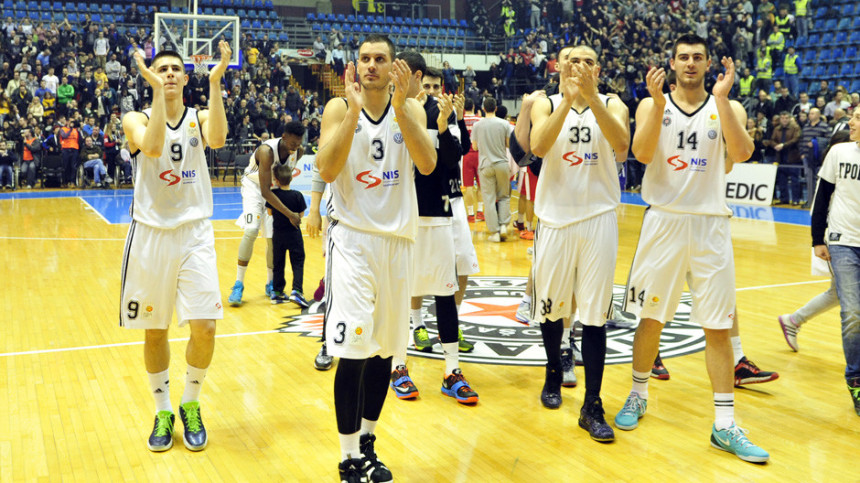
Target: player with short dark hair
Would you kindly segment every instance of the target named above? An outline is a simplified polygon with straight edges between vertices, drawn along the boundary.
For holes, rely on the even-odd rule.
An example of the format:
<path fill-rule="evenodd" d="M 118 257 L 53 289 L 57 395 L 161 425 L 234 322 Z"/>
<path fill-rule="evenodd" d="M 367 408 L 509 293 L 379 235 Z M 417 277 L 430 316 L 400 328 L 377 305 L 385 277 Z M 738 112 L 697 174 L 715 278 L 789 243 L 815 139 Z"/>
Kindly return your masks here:
<path fill-rule="evenodd" d="M 132 217 L 123 258 L 120 318 L 121 327 L 145 329 L 144 360 L 156 406 L 155 425 L 147 443 L 150 451 L 164 451 L 172 447 L 174 418 L 169 395 L 169 359 L 168 329 L 175 308 L 180 326 L 190 324 L 190 338 L 186 352 L 187 363 L 186 384 L 179 411 L 185 429 L 183 438 L 186 447 L 193 451 L 205 449 L 208 440 L 199 407 L 199 394 L 214 351 L 215 319 L 223 319 L 212 224 L 213 198 L 204 148 L 207 144 L 215 150 L 225 144 L 228 128 L 222 96 L 211 96 L 208 110 L 198 111 L 183 104 L 182 93 L 188 79 L 182 57 L 171 51 L 160 51 L 147 68 L 140 53 L 134 53 L 138 69 L 153 91 L 152 108 L 141 112 L 130 112 L 123 117 L 123 126 L 133 157 L 135 185 Z M 221 59 L 209 74 L 210 89 L 218 92 L 231 55 L 229 44 L 223 40 L 219 45 Z"/>

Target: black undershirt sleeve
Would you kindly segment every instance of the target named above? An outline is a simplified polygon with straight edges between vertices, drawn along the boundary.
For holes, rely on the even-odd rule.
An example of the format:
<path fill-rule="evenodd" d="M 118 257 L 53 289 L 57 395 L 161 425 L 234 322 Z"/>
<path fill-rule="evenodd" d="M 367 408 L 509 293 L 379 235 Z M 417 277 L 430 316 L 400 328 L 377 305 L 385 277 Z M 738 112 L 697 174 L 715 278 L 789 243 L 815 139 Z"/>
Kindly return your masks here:
<path fill-rule="evenodd" d="M 457 123 L 460 131 L 461 141 L 461 154 L 464 155 L 468 153 L 471 149 L 471 141 L 469 132 L 466 125 L 465 120 L 458 120 Z"/>
<path fill-rule="evenodd" d="M 827 217 L 831 199 L 835 189 L 835 185 L 823 179 L 819 179 L 817 190 L 815 195 L 811 217 L 811 223 L 812 245 L 825 245 L 825 233 L 828 225 L 827 221 Z"/>

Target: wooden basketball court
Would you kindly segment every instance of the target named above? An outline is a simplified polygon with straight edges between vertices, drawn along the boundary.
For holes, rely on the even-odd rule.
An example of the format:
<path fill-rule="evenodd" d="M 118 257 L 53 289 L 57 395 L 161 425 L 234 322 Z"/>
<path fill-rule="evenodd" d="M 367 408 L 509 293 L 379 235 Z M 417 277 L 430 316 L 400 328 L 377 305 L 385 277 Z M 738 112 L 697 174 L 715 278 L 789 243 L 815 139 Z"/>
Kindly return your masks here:
<path fill-rule="evenodd" d="M 272 306 L 262 293 L 266 278 L 264 243 L 258 242 L 246 277 L 245 304 L 240 309 L 226 307 L 212 364 L 200 400 L 210 440 L 207 450 L 194 454 L 183 447 L 179 420 L 173 449 L 159 455 L 148 451 L 145 442 L 152 428 L 154 407 L 143 365 L 142 332 L 120 328 L 117 321 L 121 256 L 128 224 L 109 224 L 80 197 L 0 200 L 0 233 L 3 325 L 0 340 L 0 481 L 334 481 L 340 455 L 332 399 L 334 371 L 318 372 L 311 366 L 319 345 L 315 338 L 277 331 L 287 316 L 300 313 L 293 305 Z M 754 442 L 772 454 L 768 465 L 749 464 L 709 446 L 713 409 L 703 352 L 665 359 L 672 380 L 651 382 L 648 412 L 634 432 L 616 431 L 616 442 L 605 445 L 593 441 L 576 425 L 584 391 L 584 373 L 578 367 L 579 387 L 563 390 L 564 403 L 558 411 L 544 409 L 539 400 L 544 371 L 542 367 L 464 363 L 463 371 L 482 399 L 476 407 L 464 407 L 439 392 L 444 365 L 441 361 L 410 356 L 410 372 L 422 394 L 417 401 L 400 401 L 389 394 L 377 433 L 377 452 L 399 481 L 726 481 L 855 481 L 860 423 L 846 391 L 838 309 L 831 311 L 802 327 L 799 354 L 788 350 L 775 316 L 791 311 L 828 287 L 829 281 L 809 276 L 809 227 L 735 218 L 732 223 L 737 271 L 738 306 L 746 355 L 764 369 L 780 371 L 779 380 L 736 390 L 736 417 Z M 474 237 L 483 276 L 526 276 L 529 266 L 526 240 L 492 244 L 479 231 Z M 235 276 L 237 247 L 242 233 L 230 220 L 214 221 L 220 278 L 225 303 Z M 618 211 L 621 230 L 616 283 L 623 284 L 630 266 L 644 208 L 623 204 Z M 630 363 L 607 366 L 602 393 L 609 421 L 620 408 L 631 387 Z M 172 401 L 177 407 L 184 383 L 186 329 L 172 329 Z M 306 239 L 305 291 L 310 296 L 323 272 L 320 239 Z"/>

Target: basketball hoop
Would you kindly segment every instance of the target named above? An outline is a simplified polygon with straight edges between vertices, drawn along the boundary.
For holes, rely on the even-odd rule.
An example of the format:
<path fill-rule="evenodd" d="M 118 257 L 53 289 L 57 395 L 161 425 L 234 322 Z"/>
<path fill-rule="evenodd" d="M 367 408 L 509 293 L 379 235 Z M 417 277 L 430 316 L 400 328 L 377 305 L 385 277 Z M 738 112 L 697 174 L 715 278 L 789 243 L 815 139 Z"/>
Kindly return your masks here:
<path fill-rule="evenodd" d="M 204 54 L 198 54 L 190 56 L 194 65 L 194 74 L 200 74 L 207 75 L 209 74 L 208 61 L 212 59 L 212 55 Z"/>

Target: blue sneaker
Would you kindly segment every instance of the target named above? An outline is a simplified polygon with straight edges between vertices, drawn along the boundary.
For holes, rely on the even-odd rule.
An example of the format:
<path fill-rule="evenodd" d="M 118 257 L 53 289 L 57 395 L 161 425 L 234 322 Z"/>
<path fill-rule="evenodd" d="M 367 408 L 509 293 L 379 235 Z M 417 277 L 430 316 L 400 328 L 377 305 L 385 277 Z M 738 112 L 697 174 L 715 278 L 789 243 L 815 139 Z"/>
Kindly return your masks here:
<path fill-rule="evenodd" d="M 632 430 L 638 427 L 638 420 L 645 414 L 647 406 L 647 400 L 635 393 L 631 393 L 626 400 L 623 409 L 616 414 L 615 421 L 616 427 L 623 430 Z"/>
<path fill-rule="evenodd" d="M 271 299 L 272 297 L 275 293 L 273 286 L 273 281 L 270 281 L 266 284 L 265 289 L 265 293 L 267 297 Z"/>
<path fill-rule="evenodd" d="M 735 454 L 741 459 L 748 462 L 762 463 L 768 461 L 769 457 L 769 453 L 751 443 L 744 434 L 748 432 L 735 424 L 730 427 L 722 430 L 718 430 L 713 426 L 710 441 L 712 446 L 718 449 Z"/>
<path fill-rule="evenodd" d="M 237 306 L 241 305 L 244 286 L 242 282 L 237 280 L 232 288 L 231 293 L 228 299 L 229 306 Z"/>
<path fill-rule="evenodd" d="M 308 308 L 310 304 L 307 302 L 302 293 L 296 290 L 292 290 L 292 291 L 288 299 L 303 308 Z"/>

